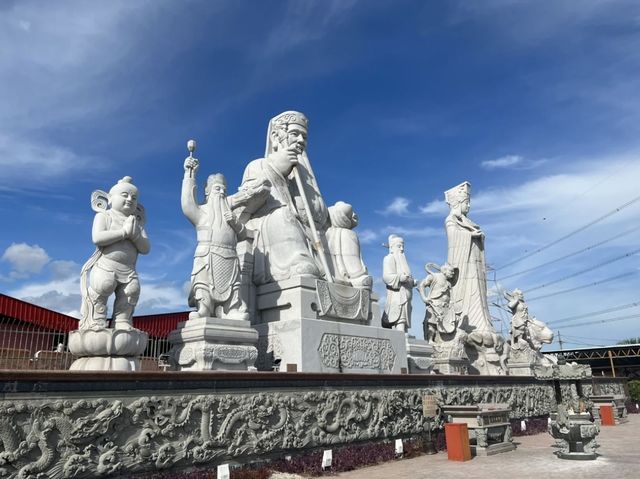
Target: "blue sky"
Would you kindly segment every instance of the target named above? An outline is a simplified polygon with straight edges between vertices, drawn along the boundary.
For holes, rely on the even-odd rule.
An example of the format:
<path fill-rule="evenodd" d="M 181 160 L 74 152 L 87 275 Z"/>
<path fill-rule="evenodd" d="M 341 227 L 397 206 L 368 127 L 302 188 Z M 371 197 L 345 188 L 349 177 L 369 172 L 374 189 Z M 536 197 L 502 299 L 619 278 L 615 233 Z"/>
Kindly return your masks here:
<path fill-rule="evenodd" d="M 79 308 L 78 270 L 92 252 L 90 194 L 95 189 L 107 189 L 125 174 L 133 177 L 147 211 L 152 253 L 138 260 L 143 289 L 138 314 L 184 310 L 195 235 L 180 209 L 179 194 L 186 139 L 197 138 L 201 174 L 222 171 L 235 191 L 247 162 L 263 155 L 267 120 L 280 111 L 297 108 L 310 118 L 309 155 L 327 203 L 350 201 L 359 215 L 365 260 L 381 293 L 382 244 L 390 233 L 403 234 L 413 274 L 420 279 L 426 261 L 441 262 L 446 258 L 443 191 L 467 179 L 473 186 L 471 218 L 485 229 L 488 264 L 496 268 L 550 243 L 640 195 L 640 5 L 633 1 L 384 1 L 302 1 L 224 2 L 182 1 L 38 2 L 26 1 L 0 3 L 0 220 L 0 291 L 73 315 Z M 639 301 L 638 231 L 606 241 L 639 225 L 639 201 L 558 244 L 513 265 L 490 274 L 489 288 L 524 289 L 534 316 L 549 322 Z M 582 322 L 639 314 L 638 306 L 557 326 L 570 346 L 605 344 L 640 334 L 636 318 L 568 328 Z M 516 277 L 504 277 L 605 241 L 601 246 Z M 625 277 L 551 297 L 532 299 L 628 273 Z M 419 332 L 425 307 L 415 300 L 413 332 Z M 537 289 L 532 288 L 587 270 L 577 276 Z M 621 261 L 607 261 L 632 252 Z"/>

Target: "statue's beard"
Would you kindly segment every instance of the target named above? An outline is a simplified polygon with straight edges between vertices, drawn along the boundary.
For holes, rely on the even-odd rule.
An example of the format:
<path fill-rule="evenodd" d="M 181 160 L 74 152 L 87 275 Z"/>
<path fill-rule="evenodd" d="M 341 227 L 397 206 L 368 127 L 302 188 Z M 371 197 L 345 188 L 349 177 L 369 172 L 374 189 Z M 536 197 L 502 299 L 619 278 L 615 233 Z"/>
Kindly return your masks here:
<path fill-rule="evenodd" d="M 217 227 L 221 227 L 225 222 L 223 214 L 225 210 L 225 202 L 226 200 L 223 193 L 210 193 L 207 203 L 209 211 L 211 215 L 212 226 Z"/>
<path fill-rule="evenodd" d="M 410 269 L 404 252 L 395 250 L 393 254 L 396 264 L 399 273 L 403 273 L 409 275 L 411 275 Z"/>

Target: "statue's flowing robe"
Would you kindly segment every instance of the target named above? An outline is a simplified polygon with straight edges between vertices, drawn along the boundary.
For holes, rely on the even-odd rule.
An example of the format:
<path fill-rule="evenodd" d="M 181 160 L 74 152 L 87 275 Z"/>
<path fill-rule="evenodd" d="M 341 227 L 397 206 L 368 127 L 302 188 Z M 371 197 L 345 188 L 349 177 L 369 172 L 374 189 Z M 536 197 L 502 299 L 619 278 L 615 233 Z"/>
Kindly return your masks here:
<path fill-rule="evenodd" d="M 452 290 L 452 303 L 456 309 L 461 311 L 462 327 L 466 332 L 495 332 L 490 315 L 487 298 L 486 272 L 484 249 L 484 238 L 480 236 L 472 236 L 472 234 L 480 232 L 480 227 L 463 215 L 450 214 L 447 218 L 445 223 L 448 241 L 448 263 L 458 269 L 458 279 Z M 466 315 L 467 321 L 463 320 Z"/>
<path fill-rule="evenodd" d="M 275 281 L 287 279 L 292 276 L 301 274 L 319 277 L 321 273 L 311 250 L 309 241 L 299 217 L 295 199 L 290 190 L 289 181 L 273 168 L 267 159 L 259 159 L 253 161 L 246 167 L 240 189 L 252 189 L 266 181 L 270 186 L 269 194 L 251 200 L 242 208 L 241 219 L 247 227 L 257 233 L 254 242 L 254 282 L 259 285 Z M 311 204 L 315 198 L 309 198 Z"/>
<path fill-rule="evenodd" d="M 386 285 L 387 291 L 384 313 L 386 321 L 391 325 L 406 323 L 408 329 L 411 325 L 411 309 L 412 287 L 407 287 L 400 282 L 401 274 L 411 274 L 409 269 L 405 261 L 398 261 L 394 254 L 390 253 L 383 259 L 383 280 Z"/>

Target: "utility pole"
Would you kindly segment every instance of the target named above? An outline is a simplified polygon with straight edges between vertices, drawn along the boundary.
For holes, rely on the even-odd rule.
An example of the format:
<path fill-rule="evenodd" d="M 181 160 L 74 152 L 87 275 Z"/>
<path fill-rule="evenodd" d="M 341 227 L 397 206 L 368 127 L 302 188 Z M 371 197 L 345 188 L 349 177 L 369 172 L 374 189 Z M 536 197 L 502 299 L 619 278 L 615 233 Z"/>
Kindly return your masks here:
<path fill-rule="evenodd" d="M 558 335 L 558 341 L 561 352 L 563 349 L 563 343 L 559 329 L 557 333 Z"/>

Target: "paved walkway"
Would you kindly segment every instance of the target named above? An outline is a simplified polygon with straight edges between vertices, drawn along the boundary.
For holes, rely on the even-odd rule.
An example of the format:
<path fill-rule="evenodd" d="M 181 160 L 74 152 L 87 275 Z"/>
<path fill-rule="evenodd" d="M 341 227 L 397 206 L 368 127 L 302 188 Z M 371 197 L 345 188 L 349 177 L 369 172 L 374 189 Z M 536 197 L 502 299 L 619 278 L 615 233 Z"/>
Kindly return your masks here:
<path fill-rule="evenodd" d="M 432 456 L 422 456 L 338 474 L 340 479 L 467 479 L 477 478 L 498 479 L 602 479 L 606 478 L 625 479 L 640 479 L 640 414 L 630 415 L 627 423 L 610 427 L 602 427 L 598 437 L 600 457 L 592 461 L 572 461 L 558 459 L 553 453 L 554 438 L 547 434 L 513 438 L 518 445 L 517 450 L 488 457 L 476 457 L 466 462 L 458 462 L 448 461 L 446 451 Z"/>

